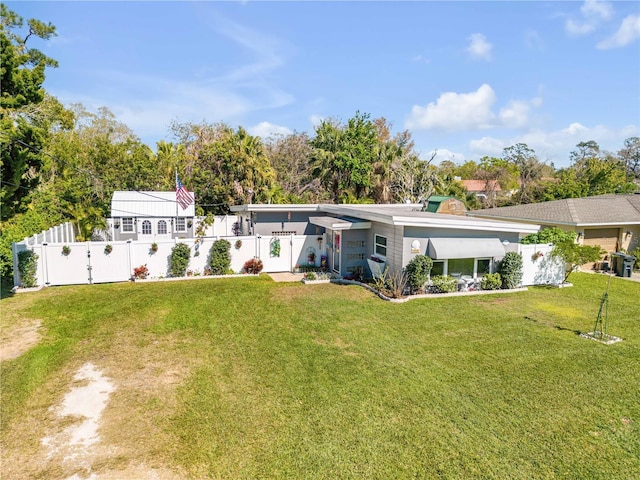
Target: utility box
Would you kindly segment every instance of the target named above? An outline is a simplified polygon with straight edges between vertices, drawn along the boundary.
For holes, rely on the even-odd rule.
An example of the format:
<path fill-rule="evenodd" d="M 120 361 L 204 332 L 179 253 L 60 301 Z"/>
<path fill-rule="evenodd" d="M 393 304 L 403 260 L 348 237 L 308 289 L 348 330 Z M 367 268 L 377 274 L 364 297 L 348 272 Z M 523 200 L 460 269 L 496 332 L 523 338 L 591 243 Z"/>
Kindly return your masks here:
<path fill-rule="evenodd" d="M 635 257 L 621 252 L 617 252 L 612 255 L 613 265 L 613 269 L 616 273 L 617 276 L 624 277 L 631 277 L 634 263 L 635 261 Z"/>

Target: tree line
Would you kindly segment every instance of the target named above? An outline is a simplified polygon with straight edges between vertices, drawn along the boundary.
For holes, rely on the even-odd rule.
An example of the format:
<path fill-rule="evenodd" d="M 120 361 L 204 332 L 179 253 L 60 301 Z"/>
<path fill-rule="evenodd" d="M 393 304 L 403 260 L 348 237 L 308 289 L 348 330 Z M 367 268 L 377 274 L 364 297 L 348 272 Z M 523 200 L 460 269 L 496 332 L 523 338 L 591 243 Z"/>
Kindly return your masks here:
<path fill-rule="evenodd" d="M 603 152 L 593 140 L 576 145 L 568 168 L 558 169 L 539 160 L 534 150 L 522 143 L 506 148 L 500 158 L 488 157 L 458 165 L 448 161 L 435 166 L 433 157 L 421 160 L 409 131 L 394 132 L 392 123 L 359 111 L 346 121 L 334 118 L 322 120 L 311 134 L 296 132 L 264 139 L 224 123 L 173 122 L 169 127 L 172 142 L 159 141 L 152 150 L 105 107 L 91 113 L 81 104 L 63 105 L 43 88 L 47 69 L 58 67 L 57 62 L 30 45 L 38 39 L 45 40 L 57 34 L 54 26 L 34 19 L 25 20 L 1 4 L 1 54 L 0 139 L 1 158 L 0 269 L 3 277 L 11 273 L 10 243 L 69 220 L 76 225 L 80 240 L 90 240 L 93 230 L 104 227 L 114 190 L 174 190 L 176 170 L 184 184 L 197 195 L 197 214 L 227 214 L 231 205 L 250 203 L 372 203 L 422 202 L 434 194 L 457 196 L 471 209 L 591 195 L 634 191 L 640 178 L 640 139 L 632 136 L 617 153 Z M 458 179 L 484 179 L 488 194 L 483 201 L 465 191 Z M 509 196 L 490 195 L 497 185 L 514 194 Z"/>

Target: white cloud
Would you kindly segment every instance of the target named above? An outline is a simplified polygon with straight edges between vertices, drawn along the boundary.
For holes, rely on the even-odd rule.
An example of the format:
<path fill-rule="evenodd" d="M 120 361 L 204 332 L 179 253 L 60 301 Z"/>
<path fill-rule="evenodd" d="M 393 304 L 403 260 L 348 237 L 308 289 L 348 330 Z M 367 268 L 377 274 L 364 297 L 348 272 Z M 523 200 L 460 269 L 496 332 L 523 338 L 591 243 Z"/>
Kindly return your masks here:
<path fill-rule="evenodd" d="M 565 29 L 569 35 L 574 36 L 581 36 L 589 34 L 595 30 L 595 24 L 588 22 L 580 22 L 570 19 L 565 22 Z"/>
<path fill-rule="evenodd" d="M 603 1 L 593 0 L 586 0 L 580 9 L 582 13 L 585 17 L 597 17 L 606 20 L 610 19 L 613 15 L 614 11 L 611 3 Z"/>
<path fill-rule="evenodd" d="M 495 138 L 489 137 L 483 137 L 476 140 L 471 140 L 469 144 L 471 151 L 479 156 L 496 156 L 502 153 L 503 149 L 508 146 L 504 141 Z"/>
<path fill-rule="evenodd" d="M 586 0 L 581 6 L 580 11 L 582 16 L 582 20 L 567 19 L 565 23 L 565 29 L 568 34 L 572 36 L 581 36 L 589 34 L 595 31 L 602 21 L 606 21 L 612 18 L 614 11 L 611 3 L 597 0 Z"/>
<path fill-rule="evenodd" d="M 280 135 L 290 135 L 292 132 L 288 127 L 276 125 L 269 122 L 264 121 L 256 125 L 247 129 L 250 134 L 255 136 L 259 136 L 265 139 L 273 136 Z"/>
<path fill-rule="evenodd" d="M 495 91 L 487 84 L 483 84 L 477 91 L 468 93 L 447 92 L 442 94 L 435 103 L 430 103 L 425 107 L 418 105 L 413 106 L 410 118 L 406 123 L 408 128 L 421 129 L 440 129 L 450 131 L 456 131 L 482 129 L 490 128 L 494 121 L 495 114 L 490 110 L 496 99 Z"/>
<path fill-rule="evenodd" d="M 433 164 L 438 164 L 442 162 L 447 160 L 452 161 L 458 163 L 465 161 L 465 155 L 461 153 L 457 153 L 446 149 L 437 149 L 429 152 L 425 160 L 430 160 L 432 156 L 435 152 L 436 154 L 433 160 Z"/>
<path fill-rule="evenodd" d="M 531 29 L 526 29 L 523 35 L 524 41 L 525 46 L 530 49 L 539 50 L 543 50 L 545 46 L 542 38 L 539 33 L 535 30 Z"/>
<path fill-rule="evenodd" d="M 499 127 L 520 129 L 526 127 L 529 122 L 529 115 L 532 107 L 539 107 L 542 103 L 541 91 L 538 97 L 528 100 L 511 100 L 507 105 L 500 109 L 497 116 L 492 109 L 493 105 L 496 101 L 496 94 L 489 84 L 484 84 L 474 92 L 466 93 L 448 92 L 441 94 L 435 103 L 431 102 L 426 106 L 414 105 L 410 116 L 405 125 L 411 129 L 437 129 L 452 132 L 456 131 L 481 130 Z"/>
<path fill-rule="evenodd" d="M 314 128 L 320 125 L 325 118 L 322 116 L 315 114 L 314 114 L 310 116 L 309 120 Z"/>
<path fill-rule="evenodd" d="M 615 48 L 623 47 L 631 43 L 640 38 L 640 15 L 629 15 L 624 18 L 618 30 L 613 35 L 597 44 L 597 48 L 601 50 Z"/>
<path fill-rule="evenodd" d="M 524 143 L 534 150 L 541 160 L 552 160 L 557 166 L 568 165 L 570 152 L 575 150 L 577 143 L 593 140 L 597 142 L 603 150 L 615 151 L 620 148 L 626 138 L 637 135 L 640 130 L 637 125 L 628 125 L 618 129 L 614 129 L 601 125 L 590 127 L 575 122 L 564 128 L 553 131 L 531 130 L 521 135 L 509 138 L 501 139 L 486 136 L 476 140 L 471 140 L 469 144 L 471 152 L 476 156 L 491 155 L 500 155 L 505 147 L 520 143 Z"/>
<path fill-rule="evenodd" d="M 525 101 L 510 101 L 508 106 L 500 110 L 499 117 L 504 126 L 512 128 L 520 128 L 526 126 L 528 122 L 530 103 Z"/>
<path fill-rule="evenodd" d="M 468 37 L 470 43 L 466 50 L 473 58 L 485 60 L 491 60 L 491 53 L 493 48 L 492 44 L 488 42 L 485 35 L 479 33 L 475 33 Z"/>

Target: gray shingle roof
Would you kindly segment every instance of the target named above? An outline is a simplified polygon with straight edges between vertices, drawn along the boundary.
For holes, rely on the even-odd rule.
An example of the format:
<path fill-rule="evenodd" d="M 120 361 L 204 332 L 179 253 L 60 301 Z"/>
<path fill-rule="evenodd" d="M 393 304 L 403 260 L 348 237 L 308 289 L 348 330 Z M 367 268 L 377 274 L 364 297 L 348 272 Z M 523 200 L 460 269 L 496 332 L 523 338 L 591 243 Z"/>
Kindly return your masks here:
<path fill-rule="evenodd" d="M 631 194 L 623 195 L 609 194 L 591 197 L 567 199 L 531 204 L 492 208 L 468 212 L 468 215 L 488 218 L 517 220 L 518 221 L 532 221 L 540 223 L 562 224 L 579 226 L 581 225 L 604 224 L 640 224 L 640 194 Z"/>

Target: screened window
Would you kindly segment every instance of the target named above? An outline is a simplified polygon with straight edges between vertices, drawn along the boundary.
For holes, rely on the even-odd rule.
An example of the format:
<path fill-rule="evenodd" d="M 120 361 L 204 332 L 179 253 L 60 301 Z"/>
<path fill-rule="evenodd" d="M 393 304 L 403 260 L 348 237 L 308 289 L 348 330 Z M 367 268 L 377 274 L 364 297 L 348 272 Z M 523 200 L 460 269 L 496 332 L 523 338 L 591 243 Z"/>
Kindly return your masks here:
<path fill-rule="evenodd" d="M 468 258 L 464 259 L 448 259 L 448 267 L 449 275 L 454 276 L 460 276 L 462 275 L 473 276 L 474 272 L 474 258 Z"/>
<path fill-rule="evenodd" d="M 491 259 L 478 259 L 477 262 L 477 276 L 483 276 L 483 275 L 491 273 Z"/>
<path fill-rule="evenodd" d="M 187 231 L 186 230 L 186 223 L 185 218 L 177 218 L 176 227 L 176 231 L 181 232 Z"/>
<path fill-rule="evenodd" d="M 430 276 L 439 276 L 444 275 L 444 261 L 434 261 L 433 264 L 430 274 Z"/>
<path fill-rule="evenodd" d="M 383 236 L 377 235 L 375 235 L 374 240 L 375 245 L 374 250 L 374 254 L 386 257 L 387 253 L 387 238 Z"/>
<path fill-rule="evenodd" d="M 158 221 L 158 234 L 166 234 L 167 232 L 167 226 L 166 221 L 162 220 Z"/>
<path fill-rule="evenodd" d="M 150 235 L 152 232 L 151 222 L 147 220 L 144 220 L 142 224 L 142 234 L 146 235 Z"/>
<path fill-rule="evenodd" d="M 122 219 L 122 231 L 125 232 L 134 232 L 134 225 L 133 218 L 129 217 L 127 217 Z"/>

